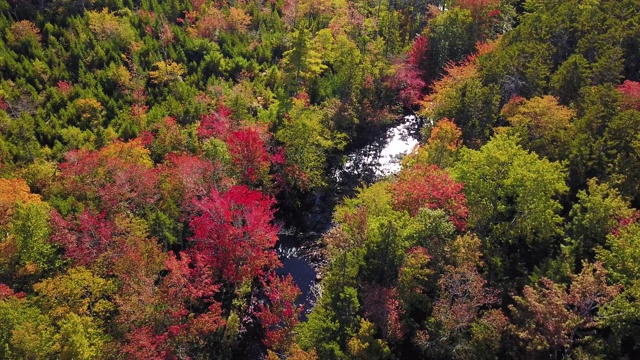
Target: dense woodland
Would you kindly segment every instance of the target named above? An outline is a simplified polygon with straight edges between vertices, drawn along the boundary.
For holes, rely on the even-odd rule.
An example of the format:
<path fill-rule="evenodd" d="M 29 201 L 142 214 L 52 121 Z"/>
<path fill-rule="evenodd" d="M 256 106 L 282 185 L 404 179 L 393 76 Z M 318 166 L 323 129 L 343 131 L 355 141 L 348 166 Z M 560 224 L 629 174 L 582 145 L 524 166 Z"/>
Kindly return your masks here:
<path fill-rule="evenodd" d="M 502 358 L 569 359 L 637 358 L 640 354 L 640 185 L 640 0 L 453 0 L 449 1 L 241 0 L 226 1 L 92 0 L 0 0 L 0 359 L 495 359 Z M 275 276 L 280 262 L 274 250 L 283 218 L 305 211 L 306 199 L 329 185 L 328 168 L 340 164 L 344 148 L 411 112 L 424 117 L 423 144 L 404 160 L 400 174 L 363 187 L 334 210 L 334 226 L 321 240 L 328 262 L 316 307 L 304 322 L 296 298 L 300 292 L 290 277 Z"/>

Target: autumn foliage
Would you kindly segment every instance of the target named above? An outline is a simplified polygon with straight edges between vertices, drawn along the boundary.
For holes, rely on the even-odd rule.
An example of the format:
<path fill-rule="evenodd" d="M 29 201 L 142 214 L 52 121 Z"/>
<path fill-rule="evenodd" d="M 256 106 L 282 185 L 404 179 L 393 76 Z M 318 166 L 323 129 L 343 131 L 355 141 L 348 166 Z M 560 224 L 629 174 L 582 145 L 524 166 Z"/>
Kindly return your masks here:
<path fill-rule="evenodd" d="M 295 359 L 640 359 L 640 165 L 640 0 L 562 1 L 439 0 L 435 1 L 335 1 L 331 0 L 189 1 L 0 0 L 0 359 Z M 382 156 L 389 147 L 380 134 L 411 113 L 418 118 L 399 127 L 422 144 L 401 160 L 402 171 L 373 180 L 356 162 L 376 163 L 377 158 L 360 158 L 361 151 Z M 311 263 L 315 273 L 284 270 L 277 254 L 291 254 Z M 311 283 L 304 299 L 296 283 L 299 274 Z M 295 233 L 296 250 L 285 247 L 286 234 Z"/>
<path fill-rule="evenodd" d="M 220 194 L 217 190 L 212 190 L 208 197 L 201 200 L 194 200 L 194 206 L 199 214 L 189 222 L 194 235 L 190 238 L 194 245 L 194 261 L 211 273 L 213 279 L 223 279 L 231 283 L 236 283 L 265 274 L 265 270 L 273 267 L 278 262 L 273 247 L 277 239 L 277 228 L 270 223 L 273 217 L 273 199 L 265 196 L 261 192 L 249 189 L 244 186 L 237 186 L 231 188 L 228 192 Z"/>
<path fill-rule="evenodd" d="M 445 171 L 440 169 L 435 165 L 427 166 L 419 164 L 410 169 L 401 173 L 397 181 L 392 187 L 394 195 L 394 208 L 404 210 L 415 216 L 420 208 L 443 209 L 449 216 L 452 223 L 460 230 L 466 229 L 466 220 L 468 211 L 466 205 L 466 199 L 462 191 L 463 185 L 453 180 L 449 174 Z"/>

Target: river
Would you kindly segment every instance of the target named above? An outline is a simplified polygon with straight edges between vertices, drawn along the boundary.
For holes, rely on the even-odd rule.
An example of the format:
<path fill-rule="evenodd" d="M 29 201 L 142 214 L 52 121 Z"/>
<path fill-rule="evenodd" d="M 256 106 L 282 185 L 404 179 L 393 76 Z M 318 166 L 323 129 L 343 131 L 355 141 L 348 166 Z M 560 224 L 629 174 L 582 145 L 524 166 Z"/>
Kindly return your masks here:
<path fill-rule="evenodd" d="M 305 233 L 286 227 L 281 231 L 276 249 L 283 266 L 277 273 L 281 275 L 291 274 L 302 293 L 298 301 L 305 309 L 304 320 L 313 307 L 320 291 L 319 284 L 318 268 L 324 265 L 324 259 L 317 251 L 317 243 L 321 236 L 333 226 L 331 218 L 336 202 L 345 197 L 353 195 L 354 190 L 361 184 L 370 184 L 385 177 L 391 176 L 400 171 L 402 157 L 411 151 L 420 141 L 420 119 L 411 115 L 385 129 L 365 144 L 351 149 L 346 154 L 344 164 L 331 170 L 331 178 L 330 191 L 315 194 L 315 200 L 313 206 L 306 215 L 305 222 L 309 224 Z"/>

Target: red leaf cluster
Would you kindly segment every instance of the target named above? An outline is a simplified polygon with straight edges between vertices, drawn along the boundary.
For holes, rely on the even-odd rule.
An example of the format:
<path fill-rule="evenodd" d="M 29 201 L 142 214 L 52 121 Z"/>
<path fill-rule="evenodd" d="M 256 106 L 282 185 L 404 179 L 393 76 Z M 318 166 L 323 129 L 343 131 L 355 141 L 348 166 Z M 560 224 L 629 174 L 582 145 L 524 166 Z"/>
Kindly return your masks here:
<path fill-rule="evenodd" d="M 278 277 L 274 273 L 270 273 L 266 282 L 263 282 L 265 293 L 268 297 L 268 301 L 260 304 L 258 310 L 253 313 L 259 320 L 266 333 L 264 344 L 271 349 L 282 350 L 288 349 L 293 340 L 293 329 L 296 324 L 303 309 L 303 305 L 297 305 L 296 302 L 301 293 L 299 289 L 294 283 L 290 274 L 285 277 Z"/>
<path fill-rule="evenodd" d="M 617 87 L 618 92 L 622 95 L 621 103 L 621 107 L 625 110 L 633 110 L 640 111 L 640 82 L 625 80 L 622 84 Z"/>
<path fill-rule="evenodd" d="M 198 264 L 206 264 L 211 267 L 211 271 L 216 279 L 224 279 L 231 284 L 265 274 L 263 270 L 273 268 L 278 261 L 273 248 L 277 239 L 277 227 L 271 224 L 273 217 L 272 207 L 274 200 L 258 191 L 252 190 L 244 186 L 235 186 L 225 193 L 221 193 L 213 189 L 208 197 L 201 200 L 193 200 L 193 204 L 200 215 L 193 218 L 189 224 L 194 234 L 191 240 L 195 243 L 193 250 L 199 256 L 194 260 Z"/>
<path fill-rule="evenodd" d="M 11 297 L 15 297 L 19 299 L 21 299 L 25 297 L 25 295 L 22 291 L 17 293 L 12 289 L 8 286 L 6 284 L 0 283 L 0 300 Z"/>
<path fill-rule="evenodd" d="M 81 201 L 86 200 L 92 201 L 97 200 L 94 205 L 109 212 L 115 212 L 126 210 L 134 212 L 156 202 L 158 198 L 156 188 L 158 174 L 151 166 L 150 161 L 140 139 L 136 139 L 128 143 L 116 142 L 98 151 L 78 150 L 71 151 L 66 154 L 66 162 L 60 164 L 60 191 Z"/>
<path fill-rule="evenodd" d="M 402 312 L 400 304 L 398 290 L 394 287 L 386 288 L 377 284 L 372 283 L 363 285 L 363 306 L 367 319 L 371 320 L 378 328 L 381 331 L 383 339 L 397 341 L 403 338 L 404 333 L 400 319 Z"/>
<path fill-rule="evenodd" d="M 113 238 L 115 230 L 114 224 L 106 218 L 106 213 L 94 214 L 85 209 L 75 220 L 72 216 L 66 221 L 57 211 L 53 211 L 51 215 L 51 223 L 53 231 L 51 241 L 63 247 L 67 258 L 71 259 L 76 265 L 85 266 L 93 263 L 110 249 L 114 246 Z"/>
<path fill-rule="evenodd" d="M 419 164 L 411 168 L 401 172 L 397 180 L 392 186 L 392 190 L 394 194 L 394 206 L 396 210 L 404 210 L 409 212 L 413 216 L 417 215 L 420 208 L 439 209 L 444 210 L 449 216 L 452 223 L 461 231 L 465 231 L 468 211 L 466 203 L 466 199 L 462 191 L 464 185 L 455 181 L 447 172 L 440 169 L 436 165 L 426 166 Z"/>
<path fill-rule="evenodd" d="M 268 173 L 271 162 L 270 154 L 267 151 L 264 138 L 266 136 L 264 130 L 254 127 L 246 127 L 239 130 L 231 132 L 226 140 L 230 154 L 238 168 L 242 179 L 247 183 L 252 184 L 259 180 Z"/>

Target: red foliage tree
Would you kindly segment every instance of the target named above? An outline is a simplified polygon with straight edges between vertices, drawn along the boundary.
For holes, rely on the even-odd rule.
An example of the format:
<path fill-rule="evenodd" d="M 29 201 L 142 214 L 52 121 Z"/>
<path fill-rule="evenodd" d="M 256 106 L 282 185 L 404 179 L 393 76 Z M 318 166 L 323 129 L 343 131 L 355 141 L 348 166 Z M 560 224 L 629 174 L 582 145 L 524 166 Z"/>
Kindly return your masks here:
<path fill-rule="evenodd" d="M 25 295 L 22 291 L 17 293 L 12 289 L 8 286 L 6 284 L 0 283 L 0 300 L 11 297 L 15 297 L 20 299 L 25 297 Z"/>
<path fill-rule="evenodd" d="M 72 86 L 67 81 L 61 80 L 57 82 L 57 87 L 60 92 L 64 95 L 67 96 L 69 95 L 72 89 Z"/>
<path fill-rule="evenodd" d="M 622 84 L 617 87 L 618 92 L 622 95 L 621 105 L 624 110 L 633 110 L 640 111 L 640 82 L 625 80 Z"/>
<path fill-rule="evenodd" d="M 234 186 L 227 192 L 222 194 L 216 190 L 212 190 L 209 196 L 201 200 L 193 200 L 194 207 L 201 213 L 190 221 L 190 226 L 194 234 L 191 240 L 195 243 L 192 251 L 199 255 L 194 261 L 200 265 L 205 264 L 210 267 L 214 278 L 223 279 L 230 283 L 237 283 L 257 276 L 264 275 L 264 270 L 273 268 L 278 262 L 273 247 L 277 239 L 277 227 L 271 224 L 273 217 L 272 207 L 274 200 L 258 191 L 252 190 L 244 186 Z"/>
<path fill-rule="evenodd" d="M 72 196 L 77 200 L 93 207 L 99 211 L 105 210 L 109 213 L 116 213 L 124 211 L 136 212 L 155 203 L 158 198 L 156 187 L 158 176 L 149 157 L 149 151 L 143 147 L 140 139 L 136 139 L 126 143 L 117 141 L 97 151 L 78 150 L 70 151 L 65 155 L 66 161 L 60 165 L 61 175 L 56 191 L 67 196 Z"/>
<path fill-rule="evenodd" d="M 266 132 L 264 129 L 256 127 L 246 127 L 230 133 L 226 140 L 229 151 L 241 177 L 247 184 L 254 184 L 263 179 L 268 174 L 271 162 L 271 157 L 267 150 L 265 143 Z"/>
<path fill-rule="evenodd" d="M 542 278 L 538 287 L 525 286 L 522 296 L 514 297 L 516 304 L 509 307 L 513 313 L 518 325 L 513 331 L 527 344 L 527 350 L 534 352 L 539 352 L 543 355 L 552 353 L 557 357 L 567 358 L 574 347 L 582 342 L 587 330 L 593 329 L 598 325 L 597 313 L 599 308 L 613 299 L 620 292 L 620 286 L 608 286 L 606 279 L 607 272 L 600 263 L 588 264 L 584 262 L 584 267 L 580 274 L 572 276 L 572 283 L 569 289 L 546 278 Z"/>
<path fill-rule="evenodd" d="M 202 138 L 211 138 L 209 137 L 225 138 L 230 131 L 232 126 L 231 120 L 227 117 L 232 114 L 229 109 L 223 106 L 220 106 L 217 111 L 202 116 L 200 124 L 197 130 L 198 136 Z"/>
<path fill-rule="evenodd" d="M 63 247 L 65 252 L 65 256 L 73 261 L 74 264 L 84 266 L 92 264 L 114 247 L 113 239 L 115 228 L 114 224 L 106 218 L 106 213 L 95 214 L 85 210 L 74 219 L 71 215 L 68 220 L 63 219 L 59 213 L 54 210 L 51 215 L 52 234 L 51 241 Z"/>
<path fill-rule="evenodd" d="M 426 166 L 420 164 L 401 172 L 397 180 L 392 186 L 394 206 L 395 210 L 406 210 L 414 217 L 420 208 L 443 209 L 450 217 L 451 222 L 461 231 L 465 230 L 468 211 L 466 204 L 466 199 L 462 191 L 463 184 L 454 181 L 446 171 L 440 170 L 436 165 Z"/>
<path fill-rule="evenodd" d="M 418 71 L 424 82 L 428 79 L 428 75 L 426 72 L 428 68 L 428 51 L 430 50 L 429 45 L 428 38 L 424 36 L 420 35 L 414 40 L 413 44 L 407 59 L 408 64 Z"/>
<path fill-rule="evenodd" d="M 395 73 L 386 80 L 387 85 L 392 92 L 397 92 L 400 100 L 405 107 L 411 107 L 419 103 L 423 96 L 422 91 L 425 88 L 426 84 L 422 77 L 422 72 L 416 67 L 408 63 L 399 63 L 395 65 Z"/>
<path fill-rule="evenodd" d="M 455 334 L 465 331 L 479 316 L 480 310 L 487 306 L 495 305 L 499 303 L 499 299 L 497 291 L 485 287 L 486 281 L 479 272 L 475 264 L 471 263 L 467 263 L 460 266 L 445 266 L 445 272 L 438 283 L 440 290 L 440 297 L 434 306 L 433 312 L 433 316 L 448 333 Z"/>
<path fill-rule="evenodd" d="M 364 284 L 363 289 L 363 306 L 366 317 L 376 325 L 381 332 L 383 340 L 400 341 L 403 336 L 403 331 L 400 319 L 402 313 L 400 304 L 398 291 L 396 287 L 386 288 L 374 283 L 370 284 Z"/>
<path fill-rule="evenodd" d="M 213 298 L 220 286 L 214 283 L 210 277 L 202 277 L 202 271 L 193 265 L 193 260 L 185 253 L 180 253 L 180 260 L 171 252 L 165 262 L 167 274 L 159 281 L 159 285 L 148 289 L 152 294 L 146 303 L 134 302 L 121 303 L 121 314 L 118 320 L 129 328 L 122 351 L 133 358 L 170 359 L 184 358 L 186 353 L 200 346 L 202 337 L 213 333 L 225 324 L 222 314 L 222 305 Z M 122 306 L 123 303 L 134 307 Z"/>
<path fill-rule="evenodd" d="M 254 315 L 259 319 L 266 333 L 265 339 L 263 341 L 266 346 L 277 351 L 282 351 L 287 349 L 292 345 L 293 339 L 293 329 L 296 324 L 303 309 L 303 305 L 297 305 L 296 302 L 301 293 L 299 289 L 294 283 L 290 274 L 286 277 L 278 277 L 273 273 L 269 273 L 267 280 L 263 284 L 268 301 L 260 304 L 257 311 L 254 311 Z"/>
<path fill-rule="evenodd" d="M 233 180 L 225 176 L 223 167 L 219 164 L 215 164 L 210 161 L 197 156 L 182 154 L 169 153 L 166 157 L 165 162 L 158 167 L 161 189 L 162 198 L 160 202 L 160 206 L 173 206 L 180 203 L 182 213 L 181 220 L 185 220 L 196 213 L 191 199 L 200 199 L 207 196 L 213 189 L 225 190 L 231 187 Z"/>

